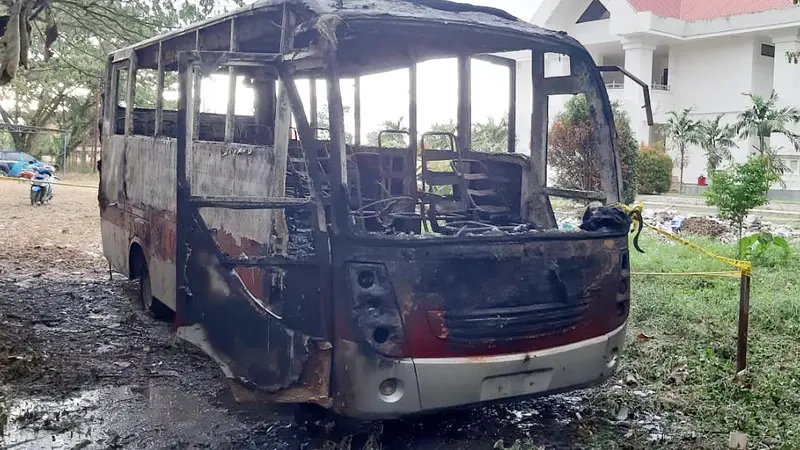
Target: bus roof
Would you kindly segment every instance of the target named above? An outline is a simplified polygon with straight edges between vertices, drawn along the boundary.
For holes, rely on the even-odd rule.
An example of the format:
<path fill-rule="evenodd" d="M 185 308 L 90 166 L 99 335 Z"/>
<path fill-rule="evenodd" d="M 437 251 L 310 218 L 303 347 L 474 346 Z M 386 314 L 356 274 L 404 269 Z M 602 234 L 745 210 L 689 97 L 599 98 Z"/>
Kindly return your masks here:
<path fill-rule="evenodd" d="M 328 14 L 334 14 L 340 17 L 346 25 L 355 22 L 381 20 L 435 25 L 447 27 L 453 25 L 470 28 L 477 32 L 500 33 L 562 47 L 567 51 L 586 51 L 577 41 L 563 33 L 542 28 L 521 20 L 510 14 L 499 9 L 443 0 L 259 0 L 247 6 L 229 12 L 141 42 L 120 50 L 113 52 L 112 56 L 143 49 L 159 43 L 169 42 L 174 39 L 236 18 L 279 9 L 285 5 L 292 6 L 296 12 L 308 19 Z"/>

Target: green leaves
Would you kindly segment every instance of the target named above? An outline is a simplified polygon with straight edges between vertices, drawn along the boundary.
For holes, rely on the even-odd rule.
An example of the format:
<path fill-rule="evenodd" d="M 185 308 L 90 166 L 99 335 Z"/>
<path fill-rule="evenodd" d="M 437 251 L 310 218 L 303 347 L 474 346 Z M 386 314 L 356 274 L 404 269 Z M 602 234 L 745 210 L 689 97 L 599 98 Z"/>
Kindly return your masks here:
<path fill-rule="evenodd" d="M 646 194 L 661 194 L 669 190 L 672 175 L 673 161 L 665 152 L 662 148 L 652 146 L 642 145 L 639 150 L 637 162 L 637 178 L 638 192 Z"/>
<path fill-rule="evenodd" d="M 550 129 L 547 141 L 547 150 L 548 166 L 555 168 L 556 184 L 561 188 L 587 190 L 600 190 L 601 181 L 598 150 L 594 142 L 594 132 L 593 121 L 585 95 L 579 94 L 571 98 Z M 630 118 L 621 106 L 616 102 L 611 105 L 617 136 L 617 145 L 622 175 L 624 202 L 629 203 L 635 201 L 636 189 L 636 174 L 638 147 L 636 139 L 630 125 Z"/>
<path fill-rule="evenodd" d="M 755 155 L 750 157 L 746 163 L 739 165 L 735 165 L 730 171 L 718 171 L 712 174 L 712 183 L 705 193 L 708 205 L 717 207 L 719 216 L 724 219 L 738 224 L 740 237 L 742 222 L 751 209 L 767 204 L 767 194 L 772 184 L 780 180 L 780 176 L 770 169 L 768 162 L 764 156 Z"/>
<path fill-rule="evenodd" d="M 760 233 L 745 237 L 740 239 L 738 243 L 740 257 L 742 257 L 754 262 L 759 263 L 764 262 L 766 253 L 774 248 L 778 250 L 780 258 L 784 263 L 791 253 L 791 248 L 787 240 L 779 236 L 775 236 L 765 231 Z"/>
<path fill-rule="evenodd" d="M 782 134 L 789 140 L 796 151 L 800 151 L 800 136 L 791 131 L 790 125 L 800 123 L 800 109 L 793 107 L 779 107 L 777 93 L 773 90 L 768 98 L 754 93 L 744 94 L 750 99 L 750 108 L 739 114 L 734 127 L 740 139 L 747 139 L 751 137 L 757 137 L 759 141 L 758 151 L 763 155 L 769 151 L 767 140 L 773 133 Z"/>
<path fill-rule="evenodd" d="M 698 122 L 697 131 L 699 138 L 700 144 L 706 153 L 708 174 L 710 175 L 724 163 L 732 160 L 731 148 L 738 146 L 733 139 L 736 132 L 733 126 L 727 125 L 722 125 L 720 122 L 724 115 L 720 114 L 713 120 L 703 120 Z"/>

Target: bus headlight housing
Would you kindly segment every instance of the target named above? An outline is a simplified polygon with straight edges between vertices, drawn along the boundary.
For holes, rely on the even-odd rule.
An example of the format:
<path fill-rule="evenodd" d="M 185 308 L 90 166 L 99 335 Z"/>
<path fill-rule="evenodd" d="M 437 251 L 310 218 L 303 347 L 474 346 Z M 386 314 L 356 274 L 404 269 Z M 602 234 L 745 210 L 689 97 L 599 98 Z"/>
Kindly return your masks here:
<path fill-rule="evenodd" d="M 401 315 L 393 289 L 385 266 L 381 264 L 361 263 L 352 263 L 347 265 L 353 297 L 352 317 L 362 334 L 364 340 L 379 353 L 391 357 L 399 357 L 403 355 L 404 333 Z"/>

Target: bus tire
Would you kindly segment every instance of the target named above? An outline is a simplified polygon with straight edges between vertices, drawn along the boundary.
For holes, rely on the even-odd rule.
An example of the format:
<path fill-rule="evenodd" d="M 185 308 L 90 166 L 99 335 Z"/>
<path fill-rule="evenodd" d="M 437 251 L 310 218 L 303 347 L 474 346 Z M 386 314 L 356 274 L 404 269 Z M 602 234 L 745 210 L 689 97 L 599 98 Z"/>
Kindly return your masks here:
<path fill-rule="evenodd" d="M 137 271 L 140 287 L 139 294 L 139 299 L 144 310 L 152 315 L 154 310 L 153 305 L 153 300 L 152 289 L 150 281 L 149 270 L 146 263 L 143 258 L 140 258 L 141 262 L 138 270 Z"/>
<path fill-rule="evenodd" d="M 147 263 L 143 250 L 137 245 L 133 245 L 131 249 L 130 257 L 131 279 L 137 279 L 139 282 L 139 293 L 138 297 L 139 303 L 145 312 L 155 319 L 162 321 L 171 322 L 174 318 L 174 312 L 168 307 L 153 296 L 151 280 Z"/>

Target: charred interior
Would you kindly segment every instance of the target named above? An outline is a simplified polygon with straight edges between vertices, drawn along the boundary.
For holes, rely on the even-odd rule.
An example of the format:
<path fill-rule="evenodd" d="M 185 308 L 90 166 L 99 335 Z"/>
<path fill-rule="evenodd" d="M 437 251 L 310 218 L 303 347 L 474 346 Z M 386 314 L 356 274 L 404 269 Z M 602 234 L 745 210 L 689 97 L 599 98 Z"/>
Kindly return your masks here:
<path fill-rule="evenodd" d="M 622 327 L 628 314 L 627 217 L 609 221 L 601 209 L 591 211 L 580 231 L 559 231 L 550 201 L 553 196 L 607 204 L 620 201 L 620 170 L 610 105 L 599 72 L 584 47 L 565 35 L 531 26 L 499 10 L 439 0 L 261 0 L 250 7 L 114 53 L 110 57 L 105 101 L 102 192 L 110 208 L 103 211 L 149 243 L 148 257 L 175 263 L 173 288 L 153 295 L 172 296 L 180 334 L 214 356 L 232 380 L 271 401 L 314 401 L 347 413 L 372 415 L 426 409 L 421 399 L 407 408 L 394 398 L 366 407 L 358 383 L 373 383 L 346 367 L 379 367 L 397 359 L 492 355 L 545 349 L 601 336 Z M 558 190 L 547 186 L 548 95 L 585 94 L 594 126 L 602 190 L 598 192 Z M 507 150 L 490 154 L 472 149 L 472 60 L 483 61 L 509 68 Z M 398 69 L 408 69 L 408 131 L 382 130 L 376 146 L 362 142 L 361 77 Z M 457 59 L 456 133 L 419 130 L 417 64 L 437 58 Z M 204 112 L 205 94 L 202 81 L 215 74 L 228 76 L 226 114 Z M 353 141 L 346 141 L 341 81 L 353 79 L 355 87 Z M 545 77 L 544 53 L 570 56 L 570 75 Z M 530 99 L 519 109 L 519 57 L 529 60 Z M 313 87 L 307 108 L 298 89 L 299 80 L 325 81 L 327 96 L 319 99 Z M 238 80 L 253 89 L 253 111 L 240 111 L 236 105 Z M 116 213 L 114 208 L 147 218 L 149 230 Z M 384 146 L 384 137 L 399 132 L 405 145 Z M 517 124 L 530 127 L 530 142 L 519 142 Z M 154 105 L 139 100 L 138 91 L 156 91 Z M 319 104 L 327 104 L 328 126 L 318 124 Z M 153 162 L 153 179 L 148 179 L 135 165 Z M 164 92 L 178 90 L 177 105 L 166 101 Z M 331 350 L 342 358 L 331 362 Z"/>
<path fill-rule="evenodd" d="M 313 130 L 314 145 L 303 145 L 296 126 L 290 129 L 286 171 L 286 197 L 307 198 L 311 195 L 311 171 L 317 173 L 330 227 L 338 214 L 330 209 L 346 208 L 347 219 L 333 227 L 341 232 L 384 236 L 421 237 L 496 235 L 546 231 L 557 228 L 550 203 L 550 195 L 611 202 L 619 200 L 618 165 L 613 149 L 613 135 L 597 133 L 598 147 L 609 150 L 597 164 L 604 165 L 603 192 L 569 192 L 546 188 L 546 100 L 548 95 L 582 93 L 590 97 L 597 130 L 609 129 L 610 118 L 590 58 L 574 49 L 566 38 L 544 30 L 536 37 L 490 29 L 493 23 L 525 27 L 510 15 L 491 9 L 430 0 L 373 4 L 349 0 L 326 16 L 322 2 L 265 2 L 276 6 L 260 8 L 148 46 L 116 53 L 114 81 L 120 80 L 120 72 L 153 70 L 157 77 L 157 91 L 164 92 L 166 79 L 177 70 L 177 54 L 190 43 L 199 51 L 281 54 L 281 25 L 284 5 L 297 6 L 292 48 L 284 53 L 284 61 L 292 66 L 289 84 L 299 80 L 327 80 L 331 83 L 400 68 L 409 69 L 411 92 L 408 108 L 409 126 L 406 148 L 371 147 L 361 143 L 358 81 L 356 85 L 355 143 L 335 142 L 345 130 L 318 130 L 315 123 L 321 101 L 312 90 L 311 111 L 294 110 Z M 533 59 L 533 109 L 531 143 L 518 143 L 514 125 L 509 127 L 508 154 L 484 153 L 471 150 L 470 60 L 480 59 L 508 67 L 516 76 L 516 60 L 496 55 L 509 52 L 526 53 Z M 275 148 L 275 123 L 279 78 L 275 66 L 248 64 L 225 67 L 204 60 L 203 77 L 216 73 L 245 78 L 256 96 L 252 115 L 213 114 L 196 111 L 193 140 Z M 457 132 L 443 137 L 448 145 L 438 149 L 425 142 L 433 134 L 417 128 L 416 64 L 427 60 L 458 56 L 458 82 Z M 167 109 L 160 94 L 153 108 L 134 107 L 129 111 L 124 100 L 114 104 L 114 133 L 176 138 L 179 132 L 177 111 Z M 543 55 L 549 52 L 569 55 L 573 60 L 571 76 L 544 78 Z M 330 118 L 340 117 L 341 94 L 332 89 L 327 100 Z M 509 93 L 509 121 L 516 122 L 515 83 Z M 289 215 L 289 230 L 307 230 L 308 224 Z M 426 20 L 410 24 L 404 15 L 426 13 Z M 306 152 L 317 152 L 315 167 L 310 167 Z M 460 21 L 443 28 L 437 25 L 455 16 Z M 235 92 L 229 92 L 229 103 L 234 103 Z M 474 21 L 476 14 L 490 23 Z"/>

